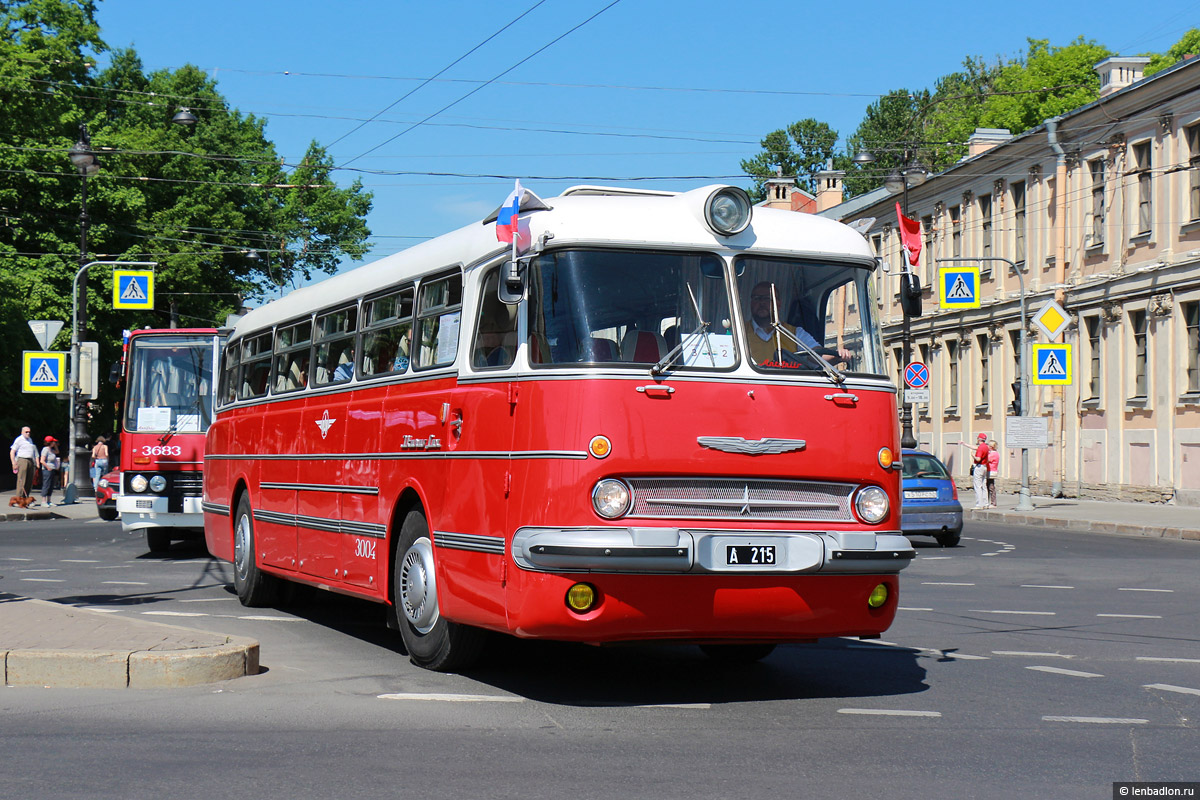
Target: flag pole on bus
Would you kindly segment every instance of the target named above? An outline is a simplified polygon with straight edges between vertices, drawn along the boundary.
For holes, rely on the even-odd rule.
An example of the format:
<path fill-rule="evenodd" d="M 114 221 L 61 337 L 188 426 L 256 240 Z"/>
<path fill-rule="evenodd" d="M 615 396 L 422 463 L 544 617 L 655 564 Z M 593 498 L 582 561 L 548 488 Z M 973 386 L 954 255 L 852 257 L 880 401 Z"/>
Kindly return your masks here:
<path fill-rule="evenodd" d="M 519 255 L 529 249 L 531 242 L 528 221 L 520 218 L 521 206 L 524 190 L 517 178 L 514 190 L 509 194 L 499 211 L 496 223 L 496 229 L 497 241 L 511 243 L 512 247 L 512 257 L 514 262 Z"/>

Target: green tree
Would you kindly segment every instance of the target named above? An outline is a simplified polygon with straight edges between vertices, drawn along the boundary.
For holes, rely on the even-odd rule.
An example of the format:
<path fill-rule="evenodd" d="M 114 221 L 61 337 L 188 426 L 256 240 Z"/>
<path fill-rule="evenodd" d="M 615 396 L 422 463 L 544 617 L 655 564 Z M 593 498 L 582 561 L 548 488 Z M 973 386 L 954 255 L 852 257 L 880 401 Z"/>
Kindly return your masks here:
<path fill-rule="evenodd" d="M 1200 54 L 1200 29 L 1192 28 L 1176 43 L 1170 47 L 1165 54 L 1150 54 L 1151 61 L 1144 70 L 1144 76 L 1148 77 L 1177 63 L 1187 56 Z"/>
<path fill-rule="evenodd" d="M 1096 100 L 1099 95 L 1099 79 L 1094 70 L 1094 65 L 1113 54 L 1106 48 L 1081 37 L 1065 47 L 1052 47 L 1047 40 L 1028 39 L 1029 50 L 1023 59 L 1009 63 L 1001 68 L 994 82 L 991 95 L 986 100 L 980 121 L 985 127 L 1006 128 L 1015 135 L 1037 126 L 1048 119 Z"/>
<path fill-rule="evenodd" d="M 834 148 L 839 134 L 826 123 L 812 118 L 806 118 L 790 124 L 787 128 L 773 131 L 761 140 L 762 152 L 752 158 L 740 161 L 745 174 L 755 177 L 755 188 L 751 194 L 758 200 L 765 199 L 764 181 L 777 176 L 794 177 L 798 186 L 809 193 L 815 192 L 815 181 L 813 177 L 834 155 Z"/>

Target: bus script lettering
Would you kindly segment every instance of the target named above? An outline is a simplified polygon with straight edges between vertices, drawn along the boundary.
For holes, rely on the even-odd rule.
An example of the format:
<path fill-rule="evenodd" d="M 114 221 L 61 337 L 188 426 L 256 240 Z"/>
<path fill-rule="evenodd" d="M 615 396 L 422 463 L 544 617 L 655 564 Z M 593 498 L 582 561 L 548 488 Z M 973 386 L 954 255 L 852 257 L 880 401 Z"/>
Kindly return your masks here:
<path fill-rule="evenodd" d="M 437 437 L 432 435 L 426 438 L 419 438 L 409 435 L 405 435 L 400 449 L 407 450 L 417 450 L 440 449 L 441 443 Z"/>

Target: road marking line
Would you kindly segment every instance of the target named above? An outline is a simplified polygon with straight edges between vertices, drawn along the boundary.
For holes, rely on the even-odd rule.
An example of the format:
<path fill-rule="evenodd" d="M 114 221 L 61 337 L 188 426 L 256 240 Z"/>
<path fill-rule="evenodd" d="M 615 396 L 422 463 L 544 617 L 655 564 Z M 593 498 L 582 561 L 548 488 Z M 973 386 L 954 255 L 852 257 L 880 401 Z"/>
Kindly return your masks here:
<path fill-rule="evenodd" d="M 1075 589 L 1077 587 L 1064 585 L 1021 585 L 1020 588 L 1035 588 L 1048 589 L 1071 590 Z"/>
<path fill-rule="evenodd" d="M 30 582 L 66 582 L 65 579 L 32 578 L 22 578 L 19 580 Z"/>
<path fill-rule="evenodd" d="M 940 718 L 943 715 L 939 712 L 929 711 L 886 709 L 874 709 L 845 708 L 838 709 L 838 713 L 844 714 L 861 715 L 874 715 L 895 716 Z"/>
<path fill-rule="evenodd" d="M 1070 659 L 1075 657 L 1074 655 L 1066 654 L 1043 652 L 1011 651 L 992 651 L 994 655 L 1012 656 L 1019 657 L 1046 658 L 1059 658 Z"/>
<path fill-rule="evenodd" d="M 963 582 L 922 582 L 922 585 L 947 586 L 975 586 L 975 583 Z"/>
<path fill-rule="evenodd" d="M 1155 689 L 1180 693 L 1200 696 L 1200 689 L 1163 684 L 1147 684 L 1143 688 Z"/>
<path fill-rule="evenodd" d="M 150 585 L 146 582 L 134 581 L 104 581 L 103 584 L 106 585 L 128 585 L 145 586 Z"/>
<path fill-rule="evenodd" d="M 947 560 L 953 558 L 952 556 L 923 556 L 920 560 Z"/>
<path fill-rule="evenodd" d="M 476 695 L 437 693 L 391 693 L 378 695 L 378 699 L 395 700 L 405 700 L 451 702 L 507 702 L 518 703 L 525 702 L 526 698 L 510 696 Z"/>
<path fill-rule="evenodd" d="M 146 611 L 141 613 L 147 615 L 151 615 L 177 617 L 199 617 L 208 616 L 207 614 L 196 612 L 155 611 Z"/>
<path fill-rule="evenodd" d="M 264 615 L 249 615 L 245 616 L 236 616 L 231 618 L 258 621 L 274 621 L 297 622 L 303 622 L 304 620 L 300 618 L 290 617 L 283 617 Z"/>
<path fill-rule="evenodd" d="M 1170 589 L 1152 588 L 1133 588 L 1119 587 L 1118 591 L 1154 592 L 1163 593 L 1174 593 L 1175 590 Z"/>
<path fill-rule="evenodd" d="M 192 598 L 190 599 L 182 599 L 178 602 L 187 603 L 210 602 L 221 602 L 231 598 Z"/>
<path fill-rule="evenodd" d="M 1025 669 L 1073 677 L 1094 678 L 1101 678 L 1105 676 L 1101 674 L 1078 671 L 1046 666 L 1026 666 Z"/>
<path fill-rule="evenodd" d="M 1096 617 L 1133 619 L 1162 619 L 1162 615 L 1149 615 L 1127 614 L 1112 614 L 1098 613 Z"/>
<path fill-rule="evenodd" d="M 1127 718 L 1095 717 L 1057 716 L 1043 716 L 1042 721 L 1059 722 L 1068 722 L 1098 724 L 1148 724 L 1149 721 L 1145 719 Z"/>
<path fill-rule="evenodd" d="M 934 610 L 932 608 L 918 607 L 897 607 L 898 611 L 926 612 L 931 612 Z"/>
<path fill-rule="evenodd" d="M 119 613 L 121 609 L 102 607 L 80 606 L 78 608 L 100 613 Z"/>
<path fill-rule="evenodd" d="M 14 557 L 6 557 L 2 560 L 10 561 L 25 562 L 30 562 L 34 560 L 32 558 Z"/>
<path fill-rule="evenodd" d="M 1135 657 L 1137 661 L 1157 662 L 1180 663 L 1200 663 L 1200 659 L 1188 658 L 1160 657 Z"/>
<path fill-rule="evenodd" d="M 19 570 L 19 573 L 23 574 L 32 573 L 36 573 L 53 572 L 62 571 L 58 568 L 40 568 L 36 569 L 25 569 Z"/>
<path fill-rule="evenodd" d="M 1031 615 L 1052 616 L 1056 615 L 1056 612 L 1038 611 L 1006 610 L 991 610 L 971 609 L 972 613 L 1006 614 L 1021 615 Z"/>
<path fill-rule="evenodd" d="M 60 563 L 100 563 L 100 560 L 76 559 L 60 559 Z"/>
<path fill-rule="evenodd" d="M 628 707 L 646 709 L 677 709 L 706 710 L 711 709 L 711 703 L 677 703 L 675 704 L 652 704 L 629 706 Z"/>

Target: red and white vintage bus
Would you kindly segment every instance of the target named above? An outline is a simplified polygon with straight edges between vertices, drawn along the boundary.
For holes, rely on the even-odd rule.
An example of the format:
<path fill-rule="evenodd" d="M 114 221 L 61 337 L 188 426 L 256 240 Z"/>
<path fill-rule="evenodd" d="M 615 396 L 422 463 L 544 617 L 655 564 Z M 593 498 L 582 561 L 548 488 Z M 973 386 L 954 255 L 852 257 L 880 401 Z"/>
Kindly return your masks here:
<path fill-rule="evenodd" d="M 775 644 L 841 636 L 876 637 L 893 622 L 898 573 L 915 554 L 899 528 L 899 438 L 894 385 L 886 372 L 872 288 L 877 263 L 862 236 L 839 223 L 805 214 L 753 207 L 742 189 L 718 186 L 677 193 L 579 186 L 545 202 L 526 192 L 520 208 L 534 245 L 515 261 L 488 219 L 294 293 L 246 314 L 231 333 L 222 364 L 217 412 L 205 453 L 205 533 L 211 554 L 233 562 L 236 591 L 246 606 L 273 603 L 282 578 L 386 603 L 414 663 L 434 669 L 459 669 L 477 654 L 484 631 L 595 643 L 666 641 L 697 643 L 716 658 L 764 657 Z"/>
<path fill-rule="evenodd" d="M 199 535 L 205 525 L 202 510 L 204 438 L 214 415 L 213 384 L 224 334 L 214 329 L 144 329 L 131 331 L 123 355 L 125 393 L 120 453 L 121 488 L 116 503 L 125 532 L 135 533 L 145 532 L 149 549 L 156 553 L 167 551 L 173 538 Z"/>

